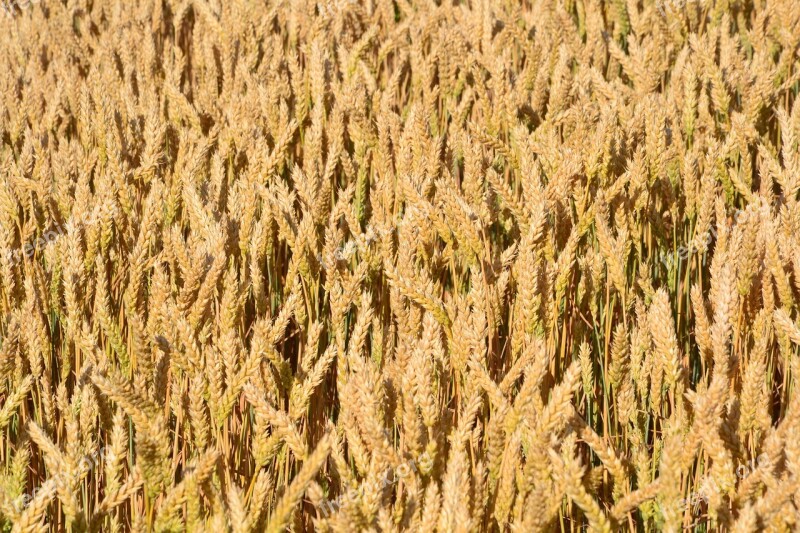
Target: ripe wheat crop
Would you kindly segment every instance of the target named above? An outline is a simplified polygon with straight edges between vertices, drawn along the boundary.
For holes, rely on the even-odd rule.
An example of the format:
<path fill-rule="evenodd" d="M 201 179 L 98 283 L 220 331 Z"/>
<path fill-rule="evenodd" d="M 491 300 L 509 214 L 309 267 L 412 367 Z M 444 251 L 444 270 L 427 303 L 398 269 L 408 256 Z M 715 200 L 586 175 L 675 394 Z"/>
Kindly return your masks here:
<path fill-rule="evenodd" d="M 795 0 L 40 0 L 3 2 L 0 24 L 0 522 L 3 532 L 65 531 L 355 532 L 797 531 L 800 527 L 800 6 Z"/>

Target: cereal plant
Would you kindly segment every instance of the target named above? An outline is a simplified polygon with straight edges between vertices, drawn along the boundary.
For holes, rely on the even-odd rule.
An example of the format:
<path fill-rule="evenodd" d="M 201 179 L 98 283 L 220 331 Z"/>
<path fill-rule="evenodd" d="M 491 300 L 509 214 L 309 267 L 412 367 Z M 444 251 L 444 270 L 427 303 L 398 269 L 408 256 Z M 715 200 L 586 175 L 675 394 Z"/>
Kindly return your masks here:
<path fill-rule="evenodd" d="M 16 0 L 0 4 L 0 525 L 3 531 L 399 532 L 800 531 L 800 70 L 800 1 L 780 0 Z"/>

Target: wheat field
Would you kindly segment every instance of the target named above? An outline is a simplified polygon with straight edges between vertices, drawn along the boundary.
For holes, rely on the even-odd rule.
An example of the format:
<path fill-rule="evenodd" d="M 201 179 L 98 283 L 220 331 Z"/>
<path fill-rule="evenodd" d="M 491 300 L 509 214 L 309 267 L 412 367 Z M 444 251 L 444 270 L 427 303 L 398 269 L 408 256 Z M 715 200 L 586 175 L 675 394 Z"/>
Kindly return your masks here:
<path fill-rule="evenodd" d="M 0 13 L 0 521 L 3 532 L 66 531 L 356 532 L 800 531 L 800 88 L 800 1 L 787 0 L 3 0 Z"/>

